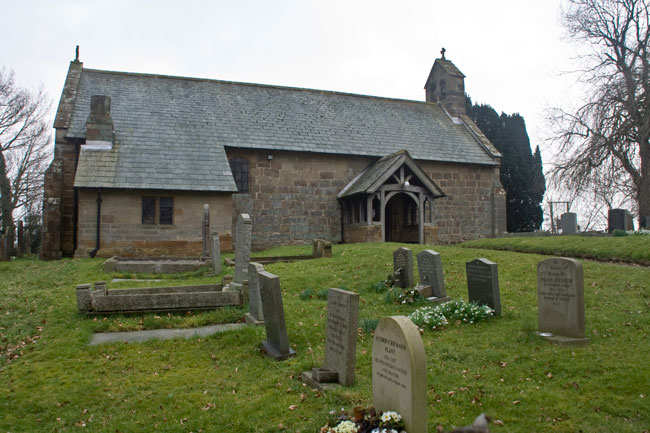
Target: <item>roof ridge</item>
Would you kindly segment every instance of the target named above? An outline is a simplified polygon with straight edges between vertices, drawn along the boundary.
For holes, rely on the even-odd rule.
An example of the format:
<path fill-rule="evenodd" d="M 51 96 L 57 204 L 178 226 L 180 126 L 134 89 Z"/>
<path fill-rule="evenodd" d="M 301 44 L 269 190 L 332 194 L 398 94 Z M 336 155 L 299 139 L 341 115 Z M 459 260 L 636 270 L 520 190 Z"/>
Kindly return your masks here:
<path fill-rule="evenodd" d="M 409 99 L 382 96 L 368 95 L 357 93 L 309 88 L 303 87 L 286 86 L 270 84 L 255 83 L 216 79 L 173 75 L 118 71 L 113 71 L 87 68 L 83 68 L 83 72 L 121 75 L 138 77 L 155 78 L 179 80 L 216 83 L 265 88 L 272 88 L 284 90 L 302 91 L 306 92 L 345 96 L 383 100 L 397 102 L 412 103 L 424 105 L 433 105 L 440 106 L 435 102 L 431 102 Z"/>

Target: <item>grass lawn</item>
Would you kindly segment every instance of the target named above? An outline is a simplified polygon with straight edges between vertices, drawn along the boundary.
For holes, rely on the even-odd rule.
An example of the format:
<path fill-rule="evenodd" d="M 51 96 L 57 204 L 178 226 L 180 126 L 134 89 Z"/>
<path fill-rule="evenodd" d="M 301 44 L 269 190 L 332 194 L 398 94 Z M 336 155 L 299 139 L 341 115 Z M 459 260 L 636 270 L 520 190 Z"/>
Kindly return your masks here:
<path fill-rule="evenodd" d="M 551 236 L 529 237 L 513 237 L 489 239 L 482 239 L 466 242 L 461 246 L 469 248 L 483 248 L 572 257 L 589 259 L 635 263 L 650 265 L 650 235 L 630 235 L 621 237 L 609 236 Z"/>
<path fill-rule="evenodd" d="M 372 286 L 386 278 L 392 267 L 392 252 L 399 244 L 334 245 L 333 258 L 267 265 L 265 269 L 281 277 L 289 339 L 298 356 L 282 362 L 273 361 L 259 351 L 265 336 L 263 327 L 252 327 L 199 339 L 87 346 L 92 332 L 196 326 L 239 320 L 247 309 L 229 308 L 215 312 L 86 317 L 76 311 L 75 285 L 114 277 L 102 271 L 100 259 L 65 260 L 50 262 L 22 259 L 0 265 L 0 432 L 72 432 L 85 430 L 95 432 L 318 432 L 331 410 L 371 404 L 371 334 L 359 331 L 355 385 L 321 395 L 301 385 L 300 372 L 322 364 L 326 300 L 300 296 L 306 289 L 315 294 L 330 287 L 342 287 L 360 293 L 360 321 L 392 315 L 409 315 L 418 305 L 390 305 Z M 498 263 L 503 316 L 475 324 L 451 324 L 442 331 L 425 331 L 422 336 L 427 356 L 429 430 L 469 424 L 482 411 L 504 422 L 490 427 L 492 432 L 642 432 L 650 430 L 650 268 L 584 261 L 586 316 L 586 329 L 592 343 L 586 347 L 560 348 L 537 338 L 536 264 L 546 256 L 455 247 L 435 246 L 442 256 L 448 296 L 467 299 L 464 262 L 483 256 Z M 166 279 L 158 284 L 173 285 L 218 281 L 202 271 Z M 267 250 L 268 255 L 309 254 L 310 246 Z M 414 254 L 426 247 L 413 244 Z"/>

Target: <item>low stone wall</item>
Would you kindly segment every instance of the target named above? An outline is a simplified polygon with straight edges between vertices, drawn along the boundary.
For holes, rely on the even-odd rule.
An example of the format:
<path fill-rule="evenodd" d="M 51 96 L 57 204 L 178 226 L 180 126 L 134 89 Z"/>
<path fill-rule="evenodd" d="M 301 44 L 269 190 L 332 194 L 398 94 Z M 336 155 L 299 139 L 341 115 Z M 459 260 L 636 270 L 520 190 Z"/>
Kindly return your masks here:
<path fill-rule="evenodd" d="M 78 309 L 82 312 L 89 314 L 124 313 L 129 312 L 164 311 L 181 311 L 211 309 L 223 306 L 233 306 L 242 305 L 241 293 L 237 291 L 222 291 L 222 285 L 203 285 L 168 287 L 156 287 L 108 290 L 104 282 L 96 282 L 94 287 L 89 284 L 78 285 L 76 291 Z"/>
<path fill-rule="evenodd" d="M 365 224 L 346 224 L 344 230 L 344 242 L 348 243 L 382 242 L 381 224 L 374 224 L 370 225 L 363 223 Z"/>

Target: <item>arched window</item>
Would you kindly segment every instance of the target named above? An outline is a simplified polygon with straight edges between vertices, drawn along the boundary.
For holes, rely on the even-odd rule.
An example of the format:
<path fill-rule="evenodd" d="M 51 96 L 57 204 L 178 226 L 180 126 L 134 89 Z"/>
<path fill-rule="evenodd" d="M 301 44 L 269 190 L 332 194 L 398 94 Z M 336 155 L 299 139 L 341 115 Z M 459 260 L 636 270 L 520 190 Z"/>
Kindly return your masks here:
<path fill-rule="evenodd" d="M 235 157 L 229 161 L 231 170 L 239 193 L 249 193 L 249 165 L 248 161 L 244 158 L 240 157 Z"/>

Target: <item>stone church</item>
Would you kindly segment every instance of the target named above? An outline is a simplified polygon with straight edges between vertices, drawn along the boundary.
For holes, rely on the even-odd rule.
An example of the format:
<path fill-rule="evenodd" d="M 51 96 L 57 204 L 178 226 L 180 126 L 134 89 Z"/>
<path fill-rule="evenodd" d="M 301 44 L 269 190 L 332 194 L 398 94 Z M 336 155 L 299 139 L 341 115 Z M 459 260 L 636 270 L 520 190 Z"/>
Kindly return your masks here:
<path fill-rule="evenodd" d="M 181 77 L 88 69 L 77 59 L 71 61 L 54 123 L 56 131 L 54 158 L 45 176 L 44 219 L 42 257 L 48 259 L 69 256 L 197 257 L 201 254 L 203 205 L 209 204 L 212 232 L 219 232 L 222 249 L 231 250 L 236 216 L 244 211 L 253 217 L 253 249 L 261 249 L 280 245 L 309 243 L 316 237 L 338 242 L 374 242 L 451 243 L 475 238 L 496 236 L 505 231 L 505 193 L 499 180 L 501 155 L 465 113 L 464 75 L 444 56 L 436 59 L 425 83 L 426 101 L 404 100 L 309 89 Z"/>

